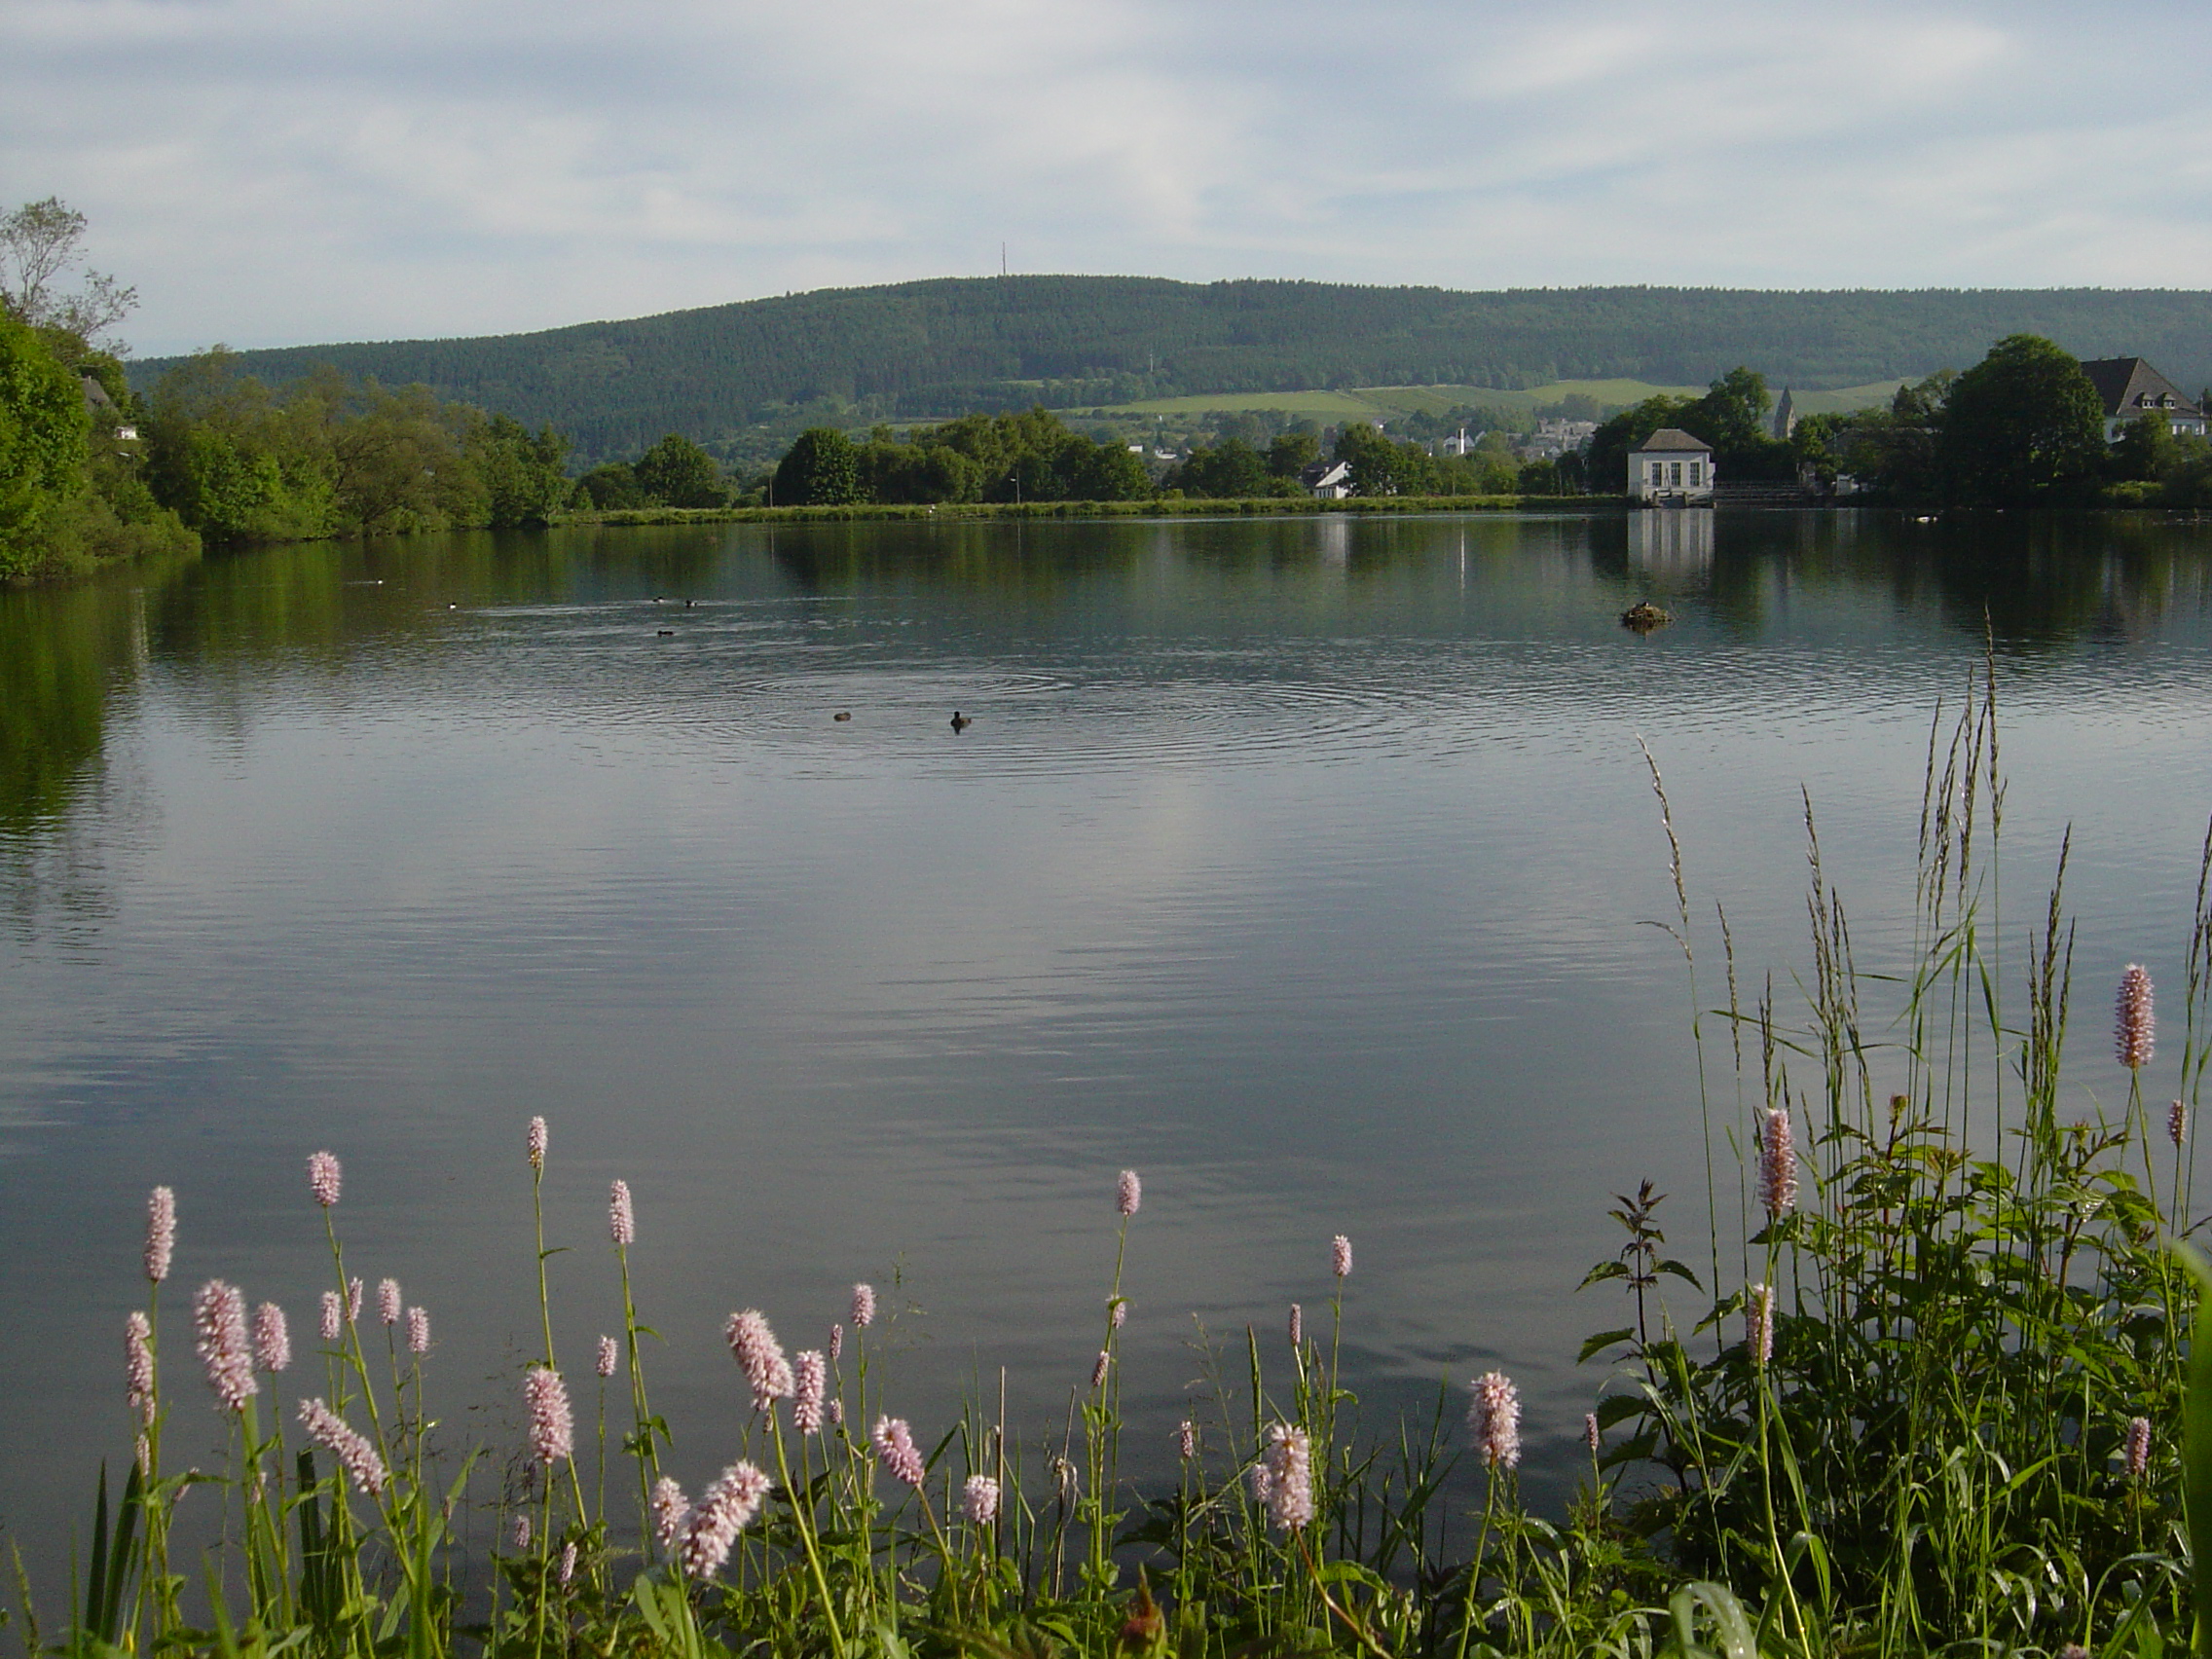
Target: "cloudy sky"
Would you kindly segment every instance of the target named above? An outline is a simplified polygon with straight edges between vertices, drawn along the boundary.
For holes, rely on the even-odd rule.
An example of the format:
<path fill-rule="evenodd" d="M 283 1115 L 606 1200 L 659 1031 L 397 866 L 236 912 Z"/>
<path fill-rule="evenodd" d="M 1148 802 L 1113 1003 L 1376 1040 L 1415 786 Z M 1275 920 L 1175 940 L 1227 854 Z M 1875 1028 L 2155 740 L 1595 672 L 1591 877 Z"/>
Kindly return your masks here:
<path fill-rule="evenodd" d="M 128 332 L 138 351 L 524 329 L 838 284 L 996 271 L 1003 241 L 1014 269 L 1213 278 L 1264 276 L 1470 286 L 1640 282 L 1776 286 L 2212 284 L 2212 32 L 2195 3 L 1720 0 L 1663 7 L 1617 0 L 0 0 L 0 201 L 58 196 L 92 215 L 93 263 L 137 285 L 144 304 Z"/>

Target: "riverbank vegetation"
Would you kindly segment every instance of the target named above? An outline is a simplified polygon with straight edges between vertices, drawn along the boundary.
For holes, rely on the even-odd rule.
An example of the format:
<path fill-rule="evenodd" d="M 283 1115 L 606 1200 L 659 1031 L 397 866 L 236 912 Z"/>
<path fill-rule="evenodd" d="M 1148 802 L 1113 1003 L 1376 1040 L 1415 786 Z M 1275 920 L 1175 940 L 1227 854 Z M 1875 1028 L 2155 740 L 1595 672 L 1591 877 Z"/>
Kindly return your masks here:
<path fill-rule="evenodd" d="M 517 1445 L 464 1446 L 433 1426 L 462 1417 L 436 1349 L 436 1289 L 375 1283 L 340 1227 L 354 1194 L 330 1151 L 308 1157 L 295 1218 L 328 1245 L 329 1286 L 298 1319 L 218 1278 L 198 1284 L 188 1343 L 171 1279 L 192 1284 L 194 1195 L 153 1194 L 143 1248 L 146 1302 L 125 1324 L 115 1434 L 120 1484 L 102 1483 L 68 1608 L 16 1607 L 33 1651 L 374 1654 L 1450 1655 L 2159 1654 L 2189 1645 L 2212 1515 L 2183 1497 L 2212 1490 L 2212 1344 L 2184 1342 L 2198 1309 L 2196 1268 L 2175 1248 L 2193 1228 L 2195 1112 L 2212 1043 L 2212 838 L 2161 1046 L 2145 971 L 2119 973 L 2111 1048 L 2083 1083 L 2064 1075 L 2078 999 L 2064 853 L 2021 916 L 1999 906 L 2005 801 L 1990 673 L 1930 736 L 1909 947 L 1871 963 L 1823 867 L 1811 805 L 1808 956 L 1794 977 L 1754 973 L 1701 915 L 1668 824 L 1669 932 L 1682 949 L 1708 1180 L 1687 1202 L 1624 1181 L 1618 1247 L 1589 1272 L 1588 1415 L 1543 1422 L 1501 1368 L 1439 1381 L 1439 1405 L 1399 1424 L 1366 1421 L 1340 1370 L 1354 1241 L 1315 1236 L 1310 1297 L 1195 1345 L 1198 1386 L 1172 1419 L 1124 1409 L 1123 1361 L 1167 1321 L 1127 1319 L 1121 1266 L 1148 1220 L 1136 1171 L 1098 1184 L 1096 1350 L 1068 1356 L 1071 1410 L 1050 1425 L 1014 1421 L 994 1390 L 932 1414 L 905 1397 L 872 1289 L 795 1318 L 804 1346 L 754 1306 L 668 1341 L 727 1346 L 730 1412 L 703 1432 L 659 1416 L 645 1375 L 653 1287 L 632 1278 L 630 1249 L 652 1202 L 618 1180 L 591 1218 L 535 1211 L 536 1303 L 513 1376 Z M 621 1290 L 621 1329 L 599 1335 L 559 1318 L 587 1234 Z M 1522 1493 L 1523 1449 L 1573 1438 L 1586 1461 L 1573 1499 L 1548 1511 Z M 232 1438 L 228 1469 L 179 1468 L 177 1418 L 213 1411 Z M 542 1119 L 517 1127 L 514 1174 L 536 1194 L 555 1147 Z M 223 1521 L 203 1555 L 175 1513 L 189 1486 Z M 676 1467 L 721 1470 L 685 1490 Z"/>

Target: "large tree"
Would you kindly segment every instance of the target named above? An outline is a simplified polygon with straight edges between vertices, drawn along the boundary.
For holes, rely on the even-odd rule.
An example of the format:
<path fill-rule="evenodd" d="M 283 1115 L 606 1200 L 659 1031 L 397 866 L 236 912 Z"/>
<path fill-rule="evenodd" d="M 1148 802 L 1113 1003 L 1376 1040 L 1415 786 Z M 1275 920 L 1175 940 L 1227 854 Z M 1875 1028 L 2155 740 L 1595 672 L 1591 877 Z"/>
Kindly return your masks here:
<path fill-rule="evenodd" d="M 120 286 L 112 276 L 86 269 L 78 292 L 61 292 L 60 279 L 82 264 L 82 242 L 89 223 L 85 215 L 51 196 L 0 217 L 0 308 L 36 328 L 62 332 L 92 348 L 136 306 L 136 289 Z"/>
<path fill-rule="evenodd" d="M 638 484 L 648 499 L 678 507 L 712 507 L 725 504 L 728 498 L 719 464 L 703 449 L 678 433 L 669 433 L 645 451 L 632 466 Z"/>
<path fill-rule="evenodd" d="M 838 505 L 859 502 L 863 498 L 858 453 L 850 438 L 836 428 L 817 427 L 802 432 L 783 459 L 774 476 L 773 498 L 778 505 Z"/>
<path fill-rule="evenodd" d="M 80 382 L 57 361 L 29 326 L 0 316 L 0 576 L 18 574 L 38 568 L 47 531 L 58 507 L 81 490 L 87 448 L 87 411 Z"/>
<path fill-rule="evenodd" d="M 1936 455 L 1945 495 L 1959 501 L 1992 504 L 2020 504 L 2088 496 L 2106 462 L 2102 401 L 2076 358 L 2048 339 L 2019 333 L 1999 341 L 1981 362 L 1960 375 L 1950 388 Z"/>

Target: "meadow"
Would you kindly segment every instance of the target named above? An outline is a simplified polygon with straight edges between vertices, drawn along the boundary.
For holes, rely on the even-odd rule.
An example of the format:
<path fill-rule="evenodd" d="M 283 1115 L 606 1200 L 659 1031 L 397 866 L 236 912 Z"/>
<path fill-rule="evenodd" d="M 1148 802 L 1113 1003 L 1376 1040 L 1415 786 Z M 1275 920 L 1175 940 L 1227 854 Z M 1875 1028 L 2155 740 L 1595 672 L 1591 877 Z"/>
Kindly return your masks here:
<path fill-rule="evenodd" d="M 307 1155 L 296 1213 L 330 1252 L 313 1335 L 237 1286 L 190 1272 L 192 1221 L 164 1187 L 148 1198 L 143 1303 L 122 1331 L 117 1482 L 102 1471 L 64 1612 L 55 1586 L 21 1586 L 14 1615 L 27 1651 L 370 1654 L 2155 1654 L 2192 1645 L 2212 1512 L 2212 1343 L 2189 1343 L 2204 1269 L 2190 1249 L 2195 1114 L 2212 1047 L 2212 834 L 2199 868 L 2184 982 L 2159 1043 L 2150 976 L 2131 966 L 2114 989 L 2111 1059 L 2080 1083 L 2060 1076 L 2076 1002 L 2064 852 L 2017 917 L 2003 907 L 2005 790 L 1993 668 L 1928 729 L 1910 954 L 1862 965 L 1845 898 L 1827 884 L 1809 798 L 1806 957 L 1791 970 L 1738 962 L 1722 905 L 1690 896 L 1660 770 L 1650 767 L 1698 1073 L 1707 1184 L 1685 1199 L 1644 1186 L 1618 1198 L 1619 1248 L 1588 1272 L 1588 1477 L 1556 1513 L 1523 1501 L 1521 1397 L 1507 1369 L 1442 1379 L 1432 1411 L 1372 1422 L 1340 1378 L 1354 1240 L 1313 1238 L 1315 1296 L 1278 1325 L 1201 1336 L 1187 1417 L 1135 1421 L 1122 1410 L 1125 1248 L 1148 1215 L 1140 1171 L 1099 1172 L 1097 1355 L 1049 1430 L 1009 1419 L 1003 1372 L 951 1421 L 909 1418 L 867 1284 L 801 1339 L 740 1308 L 719 1332 L 732 1357 L 719 1478 L 687 1493 L 662 1468 L 674 1439 L 647 1387 L 656 1345 L 710 1337 L 651 1326 L 651 1285 L 631 1282 L 639 1208 L 617 1179 L 600 1216 L 548 1214 L 541 1188 L 558 1144 L 542 1117 L 516 1126 L 512 1178 L 532 1191 L 537 1292 L 532 1353 L 503 1382 L 522 1432 L 473 1445 L 453 1435 L 475 1383 L 440 1375 L 433 1309 L 348 1260 L 346 1165 L 327 1148 Z M 588 1244 L 611 1252 L 622 1288 L 620 1332 L 580 1333 L 560 1317 L 564 1256 Z M 180 1418 L 213 1412 L 231 1438 L 226 1468 L 179 1467 Z M 1172 1444 L 1177 1481 L 1124 1479 L 1125 1447 Z"/>

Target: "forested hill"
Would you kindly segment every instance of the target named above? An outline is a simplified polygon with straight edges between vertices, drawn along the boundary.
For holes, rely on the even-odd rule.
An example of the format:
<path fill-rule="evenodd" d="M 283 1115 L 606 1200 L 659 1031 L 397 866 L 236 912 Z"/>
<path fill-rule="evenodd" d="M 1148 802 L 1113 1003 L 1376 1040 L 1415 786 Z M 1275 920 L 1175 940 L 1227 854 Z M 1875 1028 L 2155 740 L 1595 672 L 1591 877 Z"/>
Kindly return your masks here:
<path fill-rule="evenodd" d="M 2212 293 L 2194 291 L 1969 290 L 1793 292 L 1640 287 L 1481 291 L 1248 280 L 1198 285 L 1156 278 L 1016 276 L 834 289 L 511 336 L 304 347 L 244 351 L 240 366 L 273 383 L 290 380 L 319 361 L 391 385 L 422 382 L 441 394 L 571 432 L 583 457 L 632 453 L 671 429 L 710 443 L 811 410 L 894 420 L 1032 404 L 1078 408 L 1167 394 L 1418 384 L 1519 387 L 1573 377 L 1697 385 L 1741 362 L 1762 371 L 1776 387 L 1837 387 L 1972 364 L 1997 337 L 2023 330 L 2048 336 L 2081 356 L 2142 354 L 2192 391 L 2212 379 Z M 133 378 L 150 383 L 167 364 L 156 358 L 134 365 Z"/>

